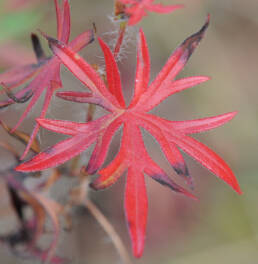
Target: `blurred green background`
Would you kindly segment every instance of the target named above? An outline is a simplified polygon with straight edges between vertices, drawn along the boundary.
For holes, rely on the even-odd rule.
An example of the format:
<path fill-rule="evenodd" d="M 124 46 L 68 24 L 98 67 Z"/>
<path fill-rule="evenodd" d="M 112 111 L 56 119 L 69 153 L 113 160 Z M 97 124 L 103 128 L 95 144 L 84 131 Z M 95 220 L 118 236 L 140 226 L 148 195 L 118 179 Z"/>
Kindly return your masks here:
<path fill-rule="evenodd" d="M 174 49 L 187 37 L 198 30 L 203 24 L 208 13 L 211 13 L 211 23 L 207 33 L 180 76 L 207 75 L 212 77 L 211 81 L 170 97 L 152 112 L 160 116 L 173 120 L 192 119 L 215 115 L 237 110 L 239 114 L 229 124 L 195 137 L 213 149 L 224 158 L 233 170 L 238 179 L 244 194 L 240 197 L 221 181 L 190 158 L 186 157 L 189 169 L 195 180 L 195 193 L 200 201 L 194 201 L 175 194 L 151 180 L 147 179 L 149 203 L 149 214 L 145 252 L 140 260 L 131 259 L 133 263 L 145 264 L 211 264 L 216 263 L 253 264 L 258 263 L 258 210 L 257 206 L 258 190 L 258 106 L 257 102 L 258 96 L 258 1 L 250 0 L 184 0 L 172 1 L 166 0 L 164 4 L 184 3 L 186 7 L 168 15 L 149 14 L 140 24 L 146 35 L 151 56 L 153 79 Z M 41 1 L 25 9 L 8 10 L 3 7 L 6 1 L 1 0 L 0 37 L 0 69 L 4 70 L 6 66 L 19 65 L 33 59 L 29 36 L 39 28 L 51 35 L 55 36 L 55 17 L 53 1 Z M 110 240 L 87 211 L 76 210 L 74 220 L 74 229 L 69 233 L 63 233 L 60 242 L 59 253 L 72 259 L 72 263 L 103 264 L 122 263 Z M 72 37 L 92 27 L 92 22 L 96 23 L 98 35 L 111 42 L 116 27 L 109 18 L 113 11 L 113 0 L 71 0 L 72 14 Z M 123 213 L 124 178 L 113 187 L 100 193 L 92 192 L 92 198 L 115 227 L 130 250 L 130 244 Z M 133 87 L 136 57 L 136 48 L 135 44 L 137 30 L 130 30 L 126 48 L 119 64 L 123 80 L 124 92 L 129 97 Z M 47 117 L 66 119 L 75 120 L 82 121 L 84 107 L 54 99 Z M 151 156 L 164 167 L 174 179 L 178 179 L 167 163 L 161 152 L 150 136 L 145 137 Z M 82 51 L 82 55 L 91 63 L 96 62 L 103 66 L 103 59 L 97 43 L 97 41 Z M 17 116 L 24 106 L 18 105 L 10 108 L 0 113 L 0 117 L 11 126 L 17 122 Z M 64 90 L 82 89 L 82 85 L 64 69 Z M 58 136 L 42 130 L 40 137 L 43 146 L 47 146 L 58 140 Z M 3 263 L 25 263 L 8 254 L 5 248 L 0 248 L 0 258 Z M 13 57 L 8 45 L 11 41 L 22 52 L 13 59 L 8 60 L 7 52 Z M 33 125 L 33 118 L 38 115 L 35 110 L 22 128 L 29 132 Z M 60 186 L 59 200 L 65 197 L 66 179 Z M 12 142 L 11 138 L 6 136 L 1 130 L 1 137 Z M 111 148 L 117 149 L 118 144 L 116 140 Z M 2 198 L 3 207 L 8 203 Z"/>

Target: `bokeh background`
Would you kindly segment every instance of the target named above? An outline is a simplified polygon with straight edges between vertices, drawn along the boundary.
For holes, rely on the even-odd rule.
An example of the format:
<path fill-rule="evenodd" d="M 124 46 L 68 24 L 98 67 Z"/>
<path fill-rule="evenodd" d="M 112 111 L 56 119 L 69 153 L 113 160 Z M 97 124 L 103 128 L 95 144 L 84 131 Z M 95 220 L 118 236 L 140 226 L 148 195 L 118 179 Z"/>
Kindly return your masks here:
<path fill-rule="evenodd" d="M 208 13 L 211 13 L 211 23 L 206 35 L 180 76 L 207 75 L 213 77 L 209 82 L 172 96 L 156 108 L 153 112 L 165 118 L 176 120 L 200 118 L 237 110 L 239 114 L 232 121 L 224 126 L 195 137 L 219 153 L 230 165 L 239 181 L 244 194 L 239 196 L 221 181 L 190 158 L 185 156 L 190 171 L 195 180 L 195 193 L 200 201 L 194 201 L 176 194 L 147 178 L 147 185 L 149 201 L 149 214 L 145 253 L 139 261 L 132 258 L 132 263 L 165 264 L 211 264 L 215 263 L 254 264 L 258 262 L 258 210 L 257 206 L 258 190 L 258 103 L 258 1 L 250 0 L 187 0 L 169 1 L 161 1 L 165 4 L 184 3 L 186 8 L 167 15 L 150 14 L 140 24 L 146 35 L 151 55 L 153 79 L 174 49 L 187 37 L 198 30 L 203 24 Z M 28 5 L 15 8 L 8 4 L 19 0 L 0 0 L 0 70 L 3 71 L 9 67 L 24 64 L 34 59 L 31 49 L 30 33 L 38 28 L 55 37 L 55 18 L 53 1 L 27 1 Z M 74 211 L 74 228 L 70 233 L 63 232 L 59 245 L 59 254 L 71 258 L 73 263 L 101 264 L 122 263 L 110 239 L 91 215 L 85 210 L 79 208 Z M 95 21 L 98 34 L 110 43 L 114 37 L 115 24 L 111 20 L 113 9 L 113 0 L 71 0 L 72 14 L 72 37 L 91 27 Z M 92 199 L 113 224 L 130 251 L 130 243 L 124 219 L 123 206 L 124 177 L 110 189 L 97 193 L 90 193 Z M 129 100 L 133 85 L 136 57 L 136 34 L 138 29 L 131 30 L 119 64 L 123 80 L 124 92 Z M 86 107 L 54 99 L 47 117 L 83 121 Z M 1 202 L 0 217 L 4 228 L 1 232 L 6 232 L 7 228 L 14 229 L 15 225 L 4 188 L 1 184 Z M 152 156 L 177 181 L 177 176 L 169 166 L 157 145 L 150 136 L 146 134 L 145 141 Z M 80 53 L 90 62 L 104 66 L 103 58 L 97 43 L 95 42 Z M 0 118 L 11 126 L 16 123 L 24 105 L 18 105 L 0 112 Z M 83 89 L 81 85 L 67 70 L 63 69 L 64 89 L 69 90 Z M 43 148 L 60 140 L 60 136 L 41 130 L 40 138 Z M 2 263 L 37 263 L 20 260 L 9 254 L 3 246 L 0 250 L 0 258 Z M 64 200 L 69 182 L 65 177 L 53 193 L 60 201 Z M 33 126 L 33 118 L 37 116 L 38 107 L 22 125 L 23 130 L 29 132 Z M 22 150 L 22 145 L 15 142 L 1 130 L 1 140 L 6 140 Z M 1 151 L 1 168 L 11 161 L 4 151 Z M 119 145 L 117 137 L 112 145 L 112 152 L 113 156 Z M 85 161 L 89 154 L 84 155 Z"/>

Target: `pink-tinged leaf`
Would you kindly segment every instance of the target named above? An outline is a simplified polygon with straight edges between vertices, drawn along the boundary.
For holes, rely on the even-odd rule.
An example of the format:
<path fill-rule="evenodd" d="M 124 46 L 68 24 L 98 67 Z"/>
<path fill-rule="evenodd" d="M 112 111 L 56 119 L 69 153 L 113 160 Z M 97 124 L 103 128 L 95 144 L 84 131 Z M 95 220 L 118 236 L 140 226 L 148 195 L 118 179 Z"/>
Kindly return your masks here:
<path fill-rule="evenodd" d="M 55 84 L 51 83 L 52 87 L 48 87 L 46 93 L 42 110 L 40 116 L 40 118 L 44 118 L 47 112 L 48 107 L 50 103 L 54 90 L 54 85 Z M 23 160 L 29 151 L 39 130 L 40 127 L 38 123 L 37 123 L 34 128 L 31 135 L 25 150 L 20 159 Z"/>
<path fill-rule="evenodd" d="M 43 119 L 37 118 L 36 120 L 40 126 L 41 126 L 45 128 L 54 132 L 73 136 L 77 134 L 82 128 L 83 127 L 85 127 L 85 124 L 75 122 L 58 120 L 47 119 Z"/>
<path fill-rule="evenodd" d="M 64 65 L 83 83 L 95 94 L 93 95 L 101 96 L 106 105 L 109 105 L 110 110 L 115 107 L 119 107 L 117 101 L 113 95 L 109 92 L 105 85 L 103 81 L 94 69 L 76 53 L 74 52 L 68 47 L 64 44 L 54 39 L 48 37 L 48 40 L 53 52 L 59 57 Z"/>
<path fill-rule="evenodd" d="M 13 129 L 14 132 L 21 124 L 28 114 L 32 109 L 37 102 L 39 98 L 44 90 L 46 85 L 47 85 L 48 79 L 48 65 L 46 65 L 42 72 L 29 84 L 27 89 L 31 90 L 33 91 L 33 95 L 31 100 L 25 111 L 23 113 L 19 120 Z"/>
<path fill-rule="evenodd" d="M 34 75 L 39 71 L 40 68 L 41 67 L 36 64 L 32 64 L 28 65 L 16 67 L 12 69 L 0 74 L 0 83 L 4 83 L 10 87 L 10 89 L 14 88 L 25 83 L 27 81 Z M 1 93 L 3 92 L 2 90 Z"/>
<path fill-rule="evenodd" d="M 4 89 L 10 99 L 0 102 L 0 107 L 5 107 L 15 102 L 19 103 L 23 103 L 29 99 L 33 95 L 28 106 L 16 125 L 13 130 L 17 129 L 37 102 L 44 90 L 47 90 L 43 108 L 40 116 L 42 119 L 45 115 L 54 91 L 62 86 L 60 75 L 60 69 L 61 63 L 58 57 L 54 56 L 50 58 L 46 58 L 38 38 L 35 34 L 32 34 L 32 42 L 35 54 L 38 60 L 38 64 L 33 64 L 18 68 L 3 74 L 0 76 L 8 87 L 8 90 Z M 62 0 L 62 7 L 60 7 L 58 0 L 55 0 L 56 13 L 57 19 L 57 33 L 59 40 L 68 43 L 70 32 L 70 6 L 68 0 Z M 87 31 L 76 38 L 72 43 L 72 47 L 79 50 L 93 40 L 93 31 Z M 35 79 L 30 82 L 30 84 L 15 94 L 8 91 L 25 82 L 36 74 L 38 74 Z M 30 145 L 40 129 L 37 123 L 31 135 L 31 139 L 22 157 L 23 159 L 30 149 Z"/>
<path fill-rule="evenodd" d="M 59 0 L 54 0 L 55 2 L 56 15 L 57 31 L 57 35 L 58 39 L 61 39 L 62 31 L 63 31 L 62 28 L 63 24 L 62 26 L 62 16 L 60 7 L 59 2 Z"/>
<path fill-rule="evenodd" d="M 240 194 L 242 193 L 238 184 L 237 180 L 232 171 L 222 158 L 220 157 L 213 151 L 203 144 L 192 138 L 181 134 L 176 134 L 178 135 L 172 134 L 169 139 L 180 147 L 184 151 L 212 172 L 217 176 L 230 185 L 236 192 Z"/>
<path fill-rule="evenodd" d="M 124 98 L 122 92 L 121 82 L 120 75 L 115 59 L 112 52 L 108 46 L 99 38 L 99 43 L 102 49 L 105 59 L 106 67 L 106 71 L 108 86 L 109 91 L 115 96 L 117 100 L 119 105 L 124 108 L 125 106 Z"/>
<path fill-rule="evenodd" d="M 159 104 L 168 97 L 175 93 L 180 92 L 184 90 L 192 87 L 207 81 L 211 79 L 210 78 L 206 76 L 196 76 L 192 77 L 188 77 L 171 82 L 171 84 L 165 87 L 161 86 L 157 91 L 154 96 L 153 96 L 148 99 L 147 98 L 145 104 L 143 107 L 146 112 L 150 111 L 152 109 Z"/>
<path fill-rule="evenodd" d="M 35 105 L 40 97 L 44 90 L 48 88 L 51 89 L 51 83 L 55 83 L 55 86 L 60 87 L 58 86 L 62 84 L 57 83 L 57 81 L 53 81 L 56 77 L 56 73 L 60 68 L 60 64 L 56 58 L 53 59 L 48 61 L 48 62 L 34 80 L 30 83 L 26 89 L 33 92 L 33 95 L 29 104 L 26 109 L 23 113 L 18 122 L 13 129 L 14 132 L 17 128 L 18 128 Z M 24 88 L 23 93 L 25 90 Z"/>
<path fill-rule="evenodd" d="M 137 53 L 137 65 L 135 83 L 134 96 L 130 105 L 129 108 L 133 107 L 138 101 L 140 97 L 147 89 L 149 81 L 150 75 L 150 62 L 149 53 L 146 41 L 144 34 L 142 30 L 140 30 Z"/>
<path fill-rule="evenodd" d="M 163 14 L 172 12 L 178 9 L 184 8 L 184 5 L 175 5 L 165 6 L 161 4 L 153 4 L 148 7 L 148 10 L 152 12 L 163 13 Z"/>
<path fill-rule="evenodd" d="M 86 123 L 80 123 L 68 121 L 59 120 L 43 119 L 37 119 L 37 121 L 40 125 L 41 126 L 54 132 L 63 134 L 68 135 L 74 136 L 78 134 L 86 135 L 86 136 L 93 132 L 93 131 L 100 130 L 101 132 L 103 124 L 113 117 L 107 115 L 102 117 L 97 120 Z"/>
<path fill-rule="evenodd" d="M 65 100 L 80 103 L 89 103 L 101 106 L 102 107 L 107 110 L 111 109 L 109 107 L 103 99 L 102 97 L 95 96 L 95 95 L 91 93 L 81 92 L 65 91 L 67 92 L 58 92 L 55 94 L 56 96 Z"/>
<path fill-rule="evenodd" d="M 97 98 L 92 93 L 82 92 L 68 91 L 64 91 L 66 92 L 57 92 L 55 95 L 60 98 L 65 100 L 74 102 L 83 103 L 92 103 L 97 104 L 97 103 L 93 101 L 98 101 Z"/>
<path fill-rule="evenodd" d="M 124 203 L 127 222 L 131 238 L 134 256 L 138 258 L 142 255 L 144 247 L 146 228 L 148 209 L 148 205 L 144 174 L 135 169 L 130 168 L 128 169 L 127 178 L 125 196 L 125 201 Z"/>
<path fill-rule="evenodd" d="M 89 30 L 79 35 L 69 43 L 69 47 L 75 52 L 77 52 L 81 50 L 83 48 L 89 44 L 94 41 L 94 34 L 93 30 Z"/>
<path fill-rule="evenodd" d="M 201 30 L 191 36 L 184 41 L 173 53 L 163 68 L 155 79 L 151 84 L 147 91 L 138 102 L 139 107 L 145 103 L 145 101 L 150 99 L 150 98 L 154 97 L 164 89 L 171 85 L 172 82 L 176 76 L 183 68 L 189 59 L 195 49 L 198 45 L 201 40 L 204 36 L 206 30 L 209 24 L 209 15 L 207 19 Z"/>
<path fill-rule="evenodd" d="M 12 132 L 14 132 L 21 124 L 33 108 L 37 102 L 37 101 L 41 95 L 42 92 L 44 87 L 41 87 L 41 90 L 37 90 L 37 92 L 33 94 L 32 98 L 29 104 L 26 109 L 23 113 L 16 125 L 13 127 Z"/>
<path fill-rule="evenodd" d="M 237 113 L 238 112 L 230 112 L 228 113 L 211 117 L 193 120 L 177 121 L 173 121 L 173 127 L 181 132 L 185 134 L 190 134 L 204 132 L 215 128 L 223 125 L 228 122 L 233 118 L 234 118 Z"/>
<path fill-rule="evenodd" d="M 70 5 L 68 0 L 63 0 L 63 4 L 62 11 L 63 11 L 62 18 L 62 27 L 61 38 L 59 40 L 67 44 L 69 40 L 70 34 L 70 26 L 71 28 L 70 21 Z"/>
<path fill-rule="evenodd" d="M 44 170 L 50 167 L 55 167 L 65 162 L 78 155 L 89 147 L 96 140 L 96 136 L 92 133 L 88 135 L 84 135 L 74 136 L 68 139 L 56 144 L 55 146 L 47 148 L 46 150 L 40 153 L 29 161 L 19 165 L 15 170 L 22 171 L 26 171 L 30 172 L 35 171 Z"/>

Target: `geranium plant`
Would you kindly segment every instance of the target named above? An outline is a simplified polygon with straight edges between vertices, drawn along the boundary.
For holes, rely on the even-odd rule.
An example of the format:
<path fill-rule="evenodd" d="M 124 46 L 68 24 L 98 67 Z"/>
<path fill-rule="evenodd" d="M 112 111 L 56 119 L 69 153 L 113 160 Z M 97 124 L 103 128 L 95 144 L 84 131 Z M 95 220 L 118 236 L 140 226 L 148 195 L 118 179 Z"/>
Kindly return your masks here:
<path fill-rule="evenodd" d="M 133 96 L 128 105 L 123 94 L 122 83 L 117 62 L 126 33 L 127 26 L 135 26 L 150 11 L 161 13 L 169 13 L 184 6 L 174 5 L 165 6 L 150 0 L 115 0 L 115 19 L 120 23 L 115 47 L 110 47 L 100 36 L 94 45 L 99 45 L 102 50 L 105 60 L 104 74 L 96 64 L 92 65 L 77 53 L 85 46 L 93 41 L 94 35 L 93 30 L 89 30 L 75 38 L 72 42 L 68 42 L 70 33 L 70 5 L 68 0 L 63 0 L 61 5 L 55 0 L 57 23 L 57 39 L 49 36 L 45 33 L 40 32 L 46 39 L 53 54 L 50 58 L 46 57 L 42 49 L 37 36 L 33 33 L 32 40 L 34 49 L 37 59 L 37 63 L 28 65 L 10 70 L 1 74 L 0 79 L 5 92 L 10 98 L 1 103 L 2 107 L 31 100 L 29 105 L 18 123 L 13 129 L 7 128 L 8 132 L 27 143 L 27 148 L 21 158 L 22 160 L 33 145 L 40 127 L 62 134 L 71 136 L 40 152 L 29 160 L 19 164 L 12 173 L 18 176 L 58 167 L 70 160 L 76 161 L 76 168 L 67 164 L 66 169 L 66 174 L 79 176 L 79 194 L 68 205 L 81 204 L 92 209 L 92 213 L 96 216 L 96 207 L 87 199 L 84 203 L 85 183 L 95 190 L 103 189 L 113 185 L 124 173 L 126 178 L 126 185 L 124 199 L 124 205 L 126 218 L 132 243 L 134 257 L 141 257 L 144 248 L 148 210 L 148 205 L 145 182 L 145 174 L 151 178 L 174 191 L 195 199 L 194 194 L 178 184 L 151 158 L 146 149 L 143 137 L 143 131 L 150 133 L 160 146 L 166 158 L 178 176 L 184 178 L 188 187 L 193 188 L 193 180 L 181 151 L 185 152 L 210 171 L 229 185 L 240 195 L 241 191 L 233 172 L 223 159 L 205 145 L 195 139 L 189 135 L 213 129 L 226 123 L 236 116 L 236 111 L 211 117 L 182 121 L 170 121 L 154 115 L 149 112 L 171 95 L 208 81 L 210 77 L 202 76 L 185 77 L 178 80 L 178 76 L 204 36 L 210 22 L 209 14 L 205 23 L 200 30 L 186 39 L 177 47 L 156 77 L 151 81 L 150 71 L 151 65 L 148 47 L 144 32 L 141 28 L 138 34 L 136 70 Z M 62 63 L 73 75 L 83 83 L 88 91 L 59 91 L 54 95 L 66 101 L 89 104 L 90 106 L 86 122 L 80 123 L 72 121 L 45 119 L 50 100 L 57 88 L 61 88 L 63 84 L 60 77 L 60 67 Z M 46 95 L 44 105 L 31 136 L 25 136 L 16 130 L 35 104 L 39 97 L 46 88 Z M 57 214 L 65 216 L 66 210 L 52 201 L 43 200 L 42 196 L 27 191 L 27 204 L 34 200 L 41 205 L 54 221 L 55 230 L 59 230 Z M 104 166 L 113 137 L 118 130 L 122 131 L 120 147 L 118 152 L 112 161 Z M 88 164 L 80 169 L 78 160 L 78 156 L 92 145 L 94 145 Z M 40 189 L 50 187 L 53 183 L 58 184 L 58 180 L 62 173 L 54 173 Z M 105 114 L 99 118 L 94 118 L 94 104 L 106 110 Z M 14 94 L 12 89 L 26 83 L 28 78 L 36 76 L 29 84 Z M 100 175 L 94 180 L 90 180 L 89 175 Z M 122 254 L 124 261 L 128 261 L 128 255 Z M 53 250 L 51 250 L 51 258 L 53 261 Z M 54 206 L 58 211 L 53 209 L 51 216 L 51 210 Z M 56 205 L 51 207 L 45 204 Z M 59 235 L 56 231 L 55 238 Z"/>

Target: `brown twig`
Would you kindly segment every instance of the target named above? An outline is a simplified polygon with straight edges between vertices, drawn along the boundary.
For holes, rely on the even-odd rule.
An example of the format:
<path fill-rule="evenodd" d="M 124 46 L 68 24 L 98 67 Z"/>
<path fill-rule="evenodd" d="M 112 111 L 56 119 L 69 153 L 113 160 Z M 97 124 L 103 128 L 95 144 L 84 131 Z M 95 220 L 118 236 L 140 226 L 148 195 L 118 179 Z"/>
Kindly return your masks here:
<path fill-rule="evenodd" d="M 13 132 L 12 133 L 12 128 L 11 128 L 5 124 L 2 120 L 0 120 L 0 124 L 9 135 L 17 139 L 21 142 L 26 145 L 29 142 L 30 136 L 25 133 L 21 131 L 17 130 Z M 30 148 L 34 153 L 38 154 L 40 152 L 40 148 L 39 143 L 35 138 L 32 143 Z"/>
<path fill-rule="evenodd" d="M 89 104 L 86 118 L 86 122 L 89 122 L 93 120 L 93 117 L 96 109 L 96 105 L 92 104 Z"/>

